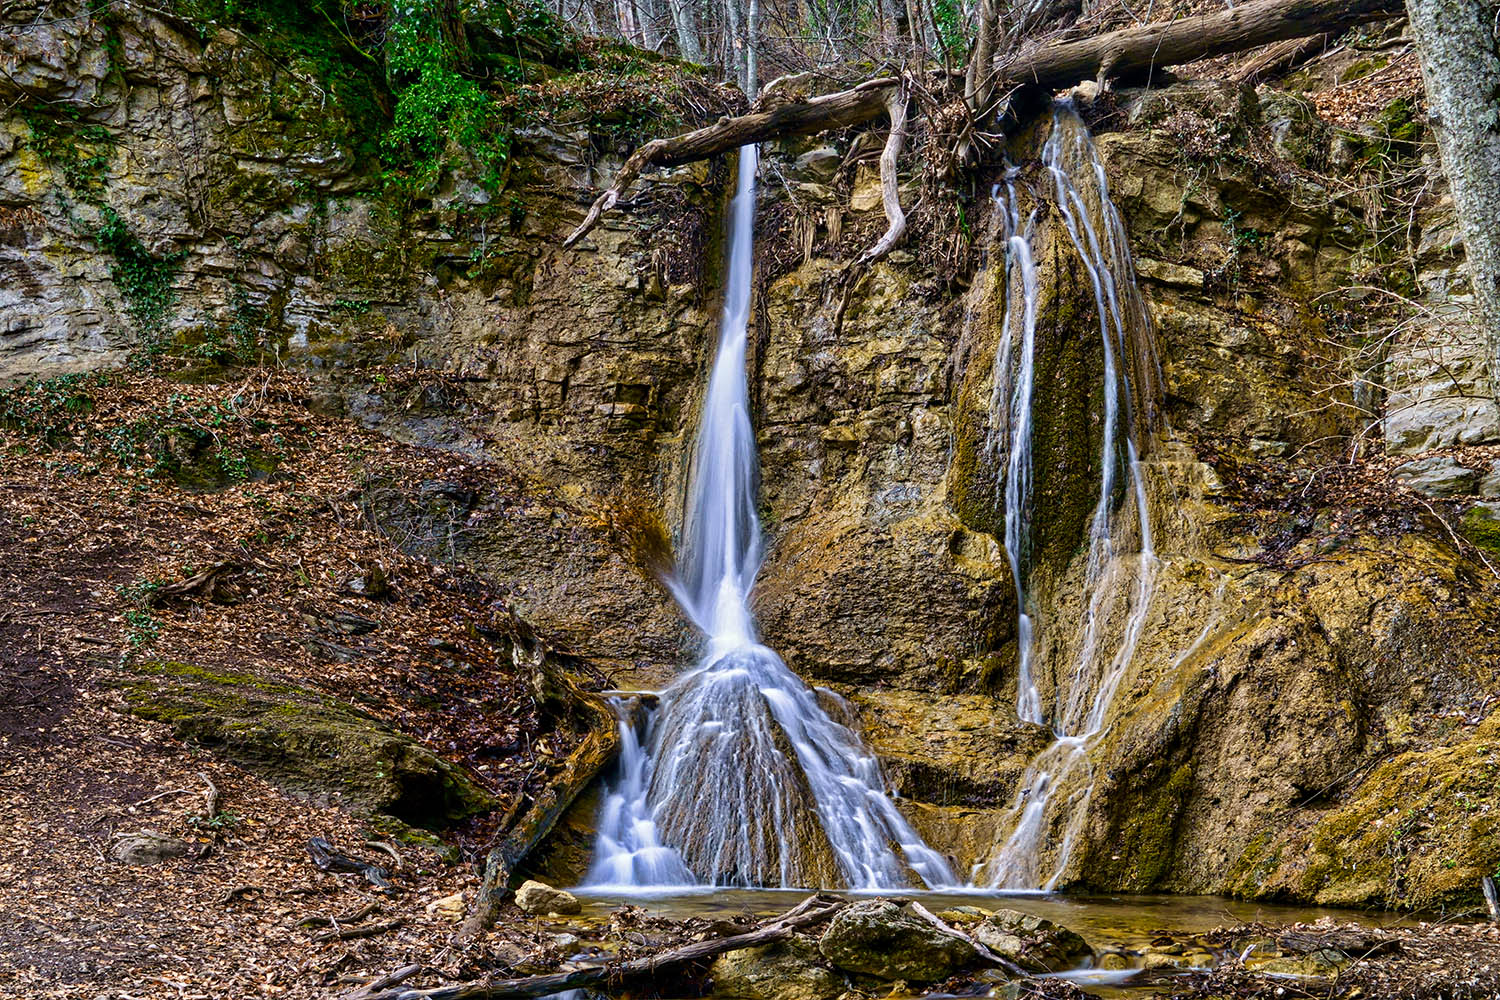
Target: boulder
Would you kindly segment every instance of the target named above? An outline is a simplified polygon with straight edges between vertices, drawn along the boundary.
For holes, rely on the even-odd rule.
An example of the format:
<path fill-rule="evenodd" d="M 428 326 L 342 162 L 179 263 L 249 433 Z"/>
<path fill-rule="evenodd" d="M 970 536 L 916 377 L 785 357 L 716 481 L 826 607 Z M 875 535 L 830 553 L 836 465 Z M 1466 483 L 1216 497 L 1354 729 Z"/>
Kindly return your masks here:
<path fill-rule="evenodd" d="M 1029 971 L 1056 972 L 1070 969 L 1093 956 L 1093 950 L 1081 936 L 1066 928 L 1040 917 L 1008 909 L 1002 909 L 985 918 L 971 929 L 973 936 L 992 951 Z"/>
<path fill-rule="evenodd" d="M 977 951 L 970 942 L 946 933 L 897 904 L 887 900 L 870 900 L 857 903 L 839 912 L 830 922 L 819 943 L 819 952 L 839 969 L 884 979 L 911 982 L 931 982 L 946 978 L 977 958 Z"/>
<path fill-rule="evenodd" d="M 1450 497 L 1474 493 L 1478 483 L 1478 472 L 1462 465 L 1452 458 L 1445 456 L 1433 456 L 1403 464 L 1394 470 L 1394 478 L 1414 491 L 1431 497 Z"/>
<path fill-rule="evenodd" d="M 743 1000 L 829 1000 L 842 994 L 846 988 L 845 978 L 822 963 L 817 942 L 803 934 L 785 941 L 754 948 L 735 950 L 719 956 L 710 967 L 713 996 L 739 998 Z"/>
<path fill-rule="evenodd" d="M 143 830 L 133 833 L 120 835 L 111 846 L 110 853 L 117 861 L 134 865 L 154 864 L 187 854 L 191 846 L 187 841 L 150 830 Z"/>
<path fill-rule="evenodd" d="M 581 912 L 581 905 L 578 899 L 570 893 L 534 880 L 526 880 L 517 891 L 515 897 L 516 904 L 525 912 L 532 914 L 546 914 L 550 913 L 573 914 Z"/>

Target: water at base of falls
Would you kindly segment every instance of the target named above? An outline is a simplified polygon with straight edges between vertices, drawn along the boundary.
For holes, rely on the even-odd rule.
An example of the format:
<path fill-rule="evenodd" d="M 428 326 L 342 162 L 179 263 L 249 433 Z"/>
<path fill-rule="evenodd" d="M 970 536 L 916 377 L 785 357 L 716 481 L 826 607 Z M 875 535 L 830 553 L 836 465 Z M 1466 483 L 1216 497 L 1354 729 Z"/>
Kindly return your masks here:
<path fill-rule="evenodd" d="M 708 639 L 702 659 L 661 693 L 659 706 L 639 726 L 621 703 L 621 754 L 616 773 L 606 786 L 587 886 L 638 889 L 698 884 L 886 889 L 921 882 L 937 888 L 956 882 L 945 860 L 922 841 L 885 792 L 877 762 L 852 730 L 836 721 L 815 694 L 757 637 L 748 599 L 760 562 L 760 531 L 756 508 L 758 457 L 750 419 L 745 365 L 755 199 L 756 148 L 748 145 L 740 151 L 739 179 L 731 213 L 727 288 L 720 336 L 697 437 L 679 572 L 669 583 L 677 601 Z"/>
<path fill-rule="evenodd" d="M 1010 429 L 1006 493 L 1006 539 L 1020 601 L 1021 648 L 1017 704 L 1018 717 L 1050 726 L 1055 741 L 1029 763 L 1011 812 L 1010 835 L 977 874 L 994 889 L 1053 889 L 1065 873 L 1095 786 L 1089 745 L 1102 731 L 1115 694 L 1140 640 L 1153 594 L 1157 564 L 1139 450 L 1141 437 L 1153 423 L 1158 374 L 1149 316 L 1139 292 L 1122 219 L 1110 199 L 1104 167 L 1086 127 L 1068 102 L 1060 102 L 1054 109 L 1052 129 L 1042 159 L 1067 235 L 1090 280 L 1102 344 L 1104 400 L 1100 490 L 1089 528 L 1083 630 L 1070 666 L 1057 680 L 1054 704 L 1044 711 L 1032 677 L 1031 622 L 1026 608 L 1021 561 L 1029 515 L 1030 423 L 1030 346 L 1035 323 L 1036 285 L 1028 229 L 1020 230 L 1014 187 L 1008 184 L 1003 209 L 1008 220 L 1006 324 L 997 353 L 994 408 Z M 1122 475 L 1127 478 L 1124 503 L 1117 501 Z M 1016 352 L 1013 325 L 1023 347 Z"/>

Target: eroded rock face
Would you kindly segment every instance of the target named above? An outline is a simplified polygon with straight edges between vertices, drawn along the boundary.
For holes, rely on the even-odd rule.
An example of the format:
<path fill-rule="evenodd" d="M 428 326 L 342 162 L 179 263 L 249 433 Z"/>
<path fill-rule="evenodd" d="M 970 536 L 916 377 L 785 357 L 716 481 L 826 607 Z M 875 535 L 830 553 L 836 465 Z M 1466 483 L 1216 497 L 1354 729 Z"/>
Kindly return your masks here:
<path fill-rule="evenodd" d="M 698 401 L 717 324 L 721 212 L 730 164 L 689 166 L 651 177 L 575 251 L 559 245 L 626 148 L 581 128 L 532 127 L 517 133 L 510 187 L 518 213 L 498 222 L 486 191 L 458 176 L 424 210 L 399 218 L 383 210 L 360 152 L 380 81 L 356 74 L 331 85 L 312 61 L 273 62 L 225 32 L 194 37 L 147 13 L 111 28 L 75 3 L 42 30 L 0 33 L 1 95 L 87 103 L 84 165 L 52 157 L 45 123 L 20 112 L 0 119 L 0 379 L 118 363 L 150 318 L 123 294 L 101 234 L 107 205 L 165 276 L 165 333 L 197 347 L 250 329 L 259 350 L 318 375 L 318 403 L 392 436 L 489 460 L 484 480 L 367 483 L 365 513 L 405 549 L 470 563 L 508 588 L 513 607 L 555 645 L 590 658 L 619 687 L 658 685 L 694 656 L 696 640 L 647 568 L 679 517 Z M 1483 456 L 1416 457 L 1431 447 L 1482 446 L 1500 434 L 1472 343 L 1443 325 L 1469 303 L 1449 207 L 1425 200 L 1417 217 L 1418 291 L 1434 317 L 1394 329 L 1384 369 L 1353 365 L 1319 296 L 1355 280 L 1368 239 L 1361 206 L 1298 166 L 1329 154 L 1330 135 L 1298 97 L 1211 83 L 1114 94 L 1124 127 L 1097 137 L 1157 327 L 1172 445 L 1150 456 L 1160 572 L 1152 613 L 1101 743 L 1085 839 L 1068 880 L 1105 889 L 1226 891 L 1377 904 L 1451 899 L 1465 891 L 1440 863 L 1448 829 L 1387 822 L 1383 788 L 1451 767 L 1473 731 L 1452 720 L 1496 681 L 1492 586 L 1476 553 L 1500 552 L 1500 524 L 1480 505 L 1464 515 L 1462 541 L 1410 509 L 1365 532 L 1344 530 L 1360 508 L 1298 503 L 1305 483 L 1266 502 L 1234 484 L 1279 458 L 1339 457 L 1388 393 L 1379 431 L 1392 451 L 1411 452 L 1436 495 L 1500 492 Z M 765 150 L 780 180 L 762 188 L 762 267 L 750 361 L 768 555 L 755 601 L 764 637 L 798 673 L 842 693 L 916 825 L 965 872 L 1005 836 L 1018 777 L 1047 734 L 1015 721 L 1015 593 L 1003 549 L 996 458 L 984 450 L 1002 284 L 981 270 L 969 294 L 932 264 L 949 250 L 920 243 L 895 254 L 854 285 L 839 325 L 832 287 L 855 235 L 882 226 L 873 169 L 833 177 L 847 150 L 822 138 Z M 1035 557 L 1039 665 L 1049 696 L 1066 676 L 1082 615 L 1080 540 L 1097 491 L 1101 355 L 1087 282 L 1047 209 L 1038 218 L 1037 262 L 1047 276 L 1040 318 Z M 1481 828 L 1455 868 L 1469 876 L 1500 856 Z M 221 716 L 182 700 L 162 710 L 224 729 L 226 745 L 242 738 Z M 1031 133 L 1012 145 L 1027 188 L 1042 190 Z M 1195 159 L 1188 138 L 1227 135 L 1232 155 Z M 0 13 L 4 24 L 36 20 L 34 3 Z M 403 794 L 381 786 L 369 801 L 389 805 Z M 113 29 L 118 67 L 100 60 Z M 577 849 L 588 823 L 569 820 Z M 988 205 L 974 202 L 976 236 Z"/>

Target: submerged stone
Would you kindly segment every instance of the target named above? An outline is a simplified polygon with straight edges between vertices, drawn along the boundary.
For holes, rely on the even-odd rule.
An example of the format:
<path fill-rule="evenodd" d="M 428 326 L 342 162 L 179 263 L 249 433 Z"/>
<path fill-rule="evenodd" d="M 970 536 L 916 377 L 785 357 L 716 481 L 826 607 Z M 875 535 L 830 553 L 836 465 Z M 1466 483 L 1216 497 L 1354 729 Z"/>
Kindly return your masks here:
<path fill-rule="evenodd" d="M 857 903 L 839 912 L 832 920 L 819 942 L 819 952 L 838 968 L 883 979 L 913 982 L 930 982 L 946 978 L 977 958 L 977 950 L 969 942 L 944 932 L 895 903 L 885 900 L 870 900 Z"/>

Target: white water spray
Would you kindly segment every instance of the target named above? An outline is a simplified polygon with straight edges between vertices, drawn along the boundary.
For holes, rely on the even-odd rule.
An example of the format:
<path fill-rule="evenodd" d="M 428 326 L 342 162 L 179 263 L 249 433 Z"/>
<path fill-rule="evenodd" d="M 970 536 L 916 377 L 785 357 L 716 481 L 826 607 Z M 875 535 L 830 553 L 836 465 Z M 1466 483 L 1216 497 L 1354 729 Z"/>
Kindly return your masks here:
<path fill-rule="evenodd" d="M 1017 701 L 1021 718 L 1050 724 L 1056 740 L 1029 764 L 1013 810 L 1012 833 L 986 866 L 989 885 L 999 888 L 1051 890 L 1063 876 L 1095 786 L 1089 748 L 1103 730 L 1108 711 L 1141 637 L 1152 598 L 1157 568 L 1137 436 L 1152 424 L 1157 371 L 1148 312 L 1138 290 L 1123 223 L 1109 196 L 1105 170 L 1086 128 L 1069 103 L 1058 103 L 1043 159 L 1066 230 L 1091 282 L 1103 350 L 1104 408 L 1100 490 L 1089 528 L 1083 635 L 1069 675 L 1059 680 L 1053 709 L 1045 718 L 1023 685 Z M 1025 516 L 1011 509 L 1013 470 L 1007 476 L 1007 548 L 1011 547 L 1011 521 Z M 1114 651 L 1103 649 L 1105 627 L 1123 618 Z M 1045 871 L 1043 848 L 1059 825 L 1063 834 Z M 1029 649 L 1023 652 L 1023 681 L 1030 683 Z M 1011 466 L 1018 461 L 1012 410 Z M 1121 476 L 1129 477 L 1124 501 L 1117 498 Z M 1024 460 L 1029 462 L 1029 437 L 1024 443 Z"/>
<path fill-rule="evenodd" d="M 954 884 L 946 861 L 922 841 L 885 792 L 877 761 L 852 730 L 832 719 L 815 694 L 757 637 L 748 599 L 762 557 L 757 507 L 758 453 L 750 420 L 745 362 L 752 262 L 756 147 L 741 148 L 737 192 L 732 206 L 726 295 L 719 344 L 703 406 L 685 520 L 679 574 L 669 584 L 679 604 L 708 639 L 701 661 L 666 688 L 639 741 L 629 720 L 621 722 L 622 750 L 618 772 L 605 791 L 589 885 L 636 888 L 702 883 L 749 886 L 820 886 L 879 889 L 907 886 L 914 875 L 931 887 Z"/>

